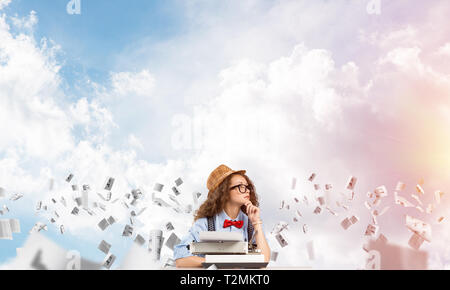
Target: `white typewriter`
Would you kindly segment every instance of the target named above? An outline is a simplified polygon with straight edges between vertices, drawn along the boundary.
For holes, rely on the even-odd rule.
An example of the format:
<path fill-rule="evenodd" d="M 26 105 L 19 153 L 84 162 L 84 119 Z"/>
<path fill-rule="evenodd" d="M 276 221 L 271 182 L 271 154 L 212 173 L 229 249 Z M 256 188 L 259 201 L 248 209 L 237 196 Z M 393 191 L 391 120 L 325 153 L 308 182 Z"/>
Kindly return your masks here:
<path fill-rule="evenodd" d="M 190 250 L 192 254 L 204 254 L 205 256 L 204 269 L 214 264 L 218 269 L 231 268 L 261 268 L 266 267 L 268 263 L 264 261 L 264 255 L 247 242 L 244 241 L 241 233 L 235 232 L 205 231 L 199 233 L 199 242 L 194 242 L 190 244 Z"/>

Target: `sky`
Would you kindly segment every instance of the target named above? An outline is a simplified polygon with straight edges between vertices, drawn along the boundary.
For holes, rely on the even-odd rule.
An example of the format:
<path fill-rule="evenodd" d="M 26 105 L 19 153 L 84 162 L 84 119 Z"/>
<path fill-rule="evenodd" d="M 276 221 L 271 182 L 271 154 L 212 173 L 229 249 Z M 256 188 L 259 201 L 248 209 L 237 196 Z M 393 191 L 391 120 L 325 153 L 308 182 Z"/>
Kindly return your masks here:
<path fill-rule="evenodd" d="M 47 223 L 49 229 L 42 234 L 65 249 L 79 251 L 84 258 L 101 263 L 105 255 L 96 248 L 101 240 L 107 240 L 118 259 L 113 267 L 118 267 L 133 244 L 132 238 L 122 237 L 123 227 L 127 224 L 130 210 L 121 205 L 125 193 L 139 187 L 146 197 L 136 207 L 147 208 L 136 221 L 135 232 L 148 239 L 150 229 L 161 228 L 168 219 L 175 225 L 175 233 L 181 238 L 192 224 L 192 213 L 177 213 L 171 208 L 153 206 L 151 199 L 154 183 L 165 184 L 162 197 L 167 199 L 176 178 L 183 178 L 178 199 L 183 206 L 193 204 L 192 192 L 207 194 L 206 181 L 210 172 L 222 163 L 234 169 L 245 169 L 255 184 L 259 197 L 264 229 L 272 249 L 280 253 L 273 267 L 310 267 L 320 269 L 359 269 L 365 267 L 367 255 L 362 248 L 371 215 L 363 203 L 369 200 L 367 193 L 384 184 L 389 192 L 378 207 L 390 209 L 378 219 L 379 231 L 393 244 L 407 248 L 412 232 L 405 227 L 405 214 L 421 219 L 432 226 L 433 239 L 420 247 L 428 256 L 428 268 L 448 268 L 450 261 L 448 220 L 436 221 L 448 215 L 450 201 L 445 193 L 439 204 L 435 201 L 435 191 L 448 192 L 450 164 L 450 76 L 450 43 L 447 17 L 450 7 L 446 1 L 290 1 L 203 1 L 125 1 L 81 0 L 81 14 L 69 14 L 66 10 L 67 0 L 0 0 L 0 131 L 0 185 L 6 192 L 0 203 L 10 209 L 0 219 L 17 218 L 21 223 L 21 232 L 11 240 L 1 240 L 0 263 L 7 268 L 14 264 L 16 248 L 22 248 L 35 222 Z M 113 199 L 120 198 L 116 204 L 109 203 L 106 211 L 93 207 L 94 217 L 83 212 L 75 218 L 59 201 L 53 205 L 50 198 L 65 196 L 71 207 L 78 192 L 72 192 L 71 184 L 90 184 L 90 207 L 96 201 L 108 176 L 114 177 Z M 270 232 L 279 221 L 289 222 L 288 246 L 281 248 Z M 407 185 L 400 194 L 415 204 L 411 209 L 394 204 L 394 191 L 399 180 Z M 323 208 L 322 214 L 314 214 L 318 196 L 324 196 L 337 217 Z M 120 221 L 103 232 L 98 229 L 97 222 L 112 215 Z M 345 186 L 350 176 L 358 177 L 353 201 L 342 199 L 352 194 Z M 359 221 L 345 231 L 340 224 L 344 218 L 358 215 Z M 315 260 L 308 259 L 306 243 L 314 242 Z M 321 189 L 316 191 L 308 178 L 314 171 Z M 38 200 L 53 210 L 36 211 Z M 432 213 L 421 212 L 416 206 L 426 209 L 429 204 L 436 206 Z M 16 202 L 8 199 L 15 192 L 25 195 Z M 54 224 L 49 221 L 55 210 L 61 215 Z M 419 182 L 426 193 L 422 195 L 414 189 Z M 162 256 L 172 256 L 171 249 L 163 248 Z M 75 174 L 72 183 L 64 182 L 69 173 Z M 309 204 L 293 201 L 307 196 Z M 279 209 L 282 199 L 291 209 Z M 303 214 L 295 223 L 296 209 Z M 59 225 L 64 225 L 66 232 L 60 235 Z M 302 230 L 304 223 L 310 229 L 305 235 Z M 324 184 L 332 184 L 332 190 L 324 190 Z M 422 206 L 411 194 L 419 195 Z M 336 204 L 347 204 L 348 210 Z"/>

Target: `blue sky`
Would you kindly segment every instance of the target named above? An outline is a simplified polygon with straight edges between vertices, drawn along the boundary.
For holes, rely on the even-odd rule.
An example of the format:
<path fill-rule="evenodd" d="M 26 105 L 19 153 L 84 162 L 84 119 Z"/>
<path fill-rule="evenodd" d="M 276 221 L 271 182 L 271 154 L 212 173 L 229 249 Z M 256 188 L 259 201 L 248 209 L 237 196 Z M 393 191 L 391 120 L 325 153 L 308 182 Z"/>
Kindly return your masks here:
<path fill-rule="evenodd" d="M 183 31 L 183 7 L 174 1 L 131 1 L 113 0 L 109 1 L 101 0 L 81 0 L 82 10 L 80 15 L 69 15 L 66 11 L 67 0 L 18 0 L 13 2 L 6 8 L 7 12 L 21 16 L 25 16 L 32 10 L 36 11 L 39 19 L 35 32 L 36 40 L 45 37 L 52 40 L 61 46 L 65 65 L 62 69 L 62 74 L 72 90 L 74 81 L 87 77 L 97 82 L 104 82 L 109 75 L 109 71 L 125 68 L 118 68 L 115 61 L 117 56 L 122 53 L 123 49 L 139 40 L 145 39 L 151 42 L 158 42 L 175 36 Z M 126 68 L 132 70 L 140 70 L 142 68 Z"/>
<path fill-rule="evenodd" d="M 156 69 L 156 66 L 164 66 L 164 61 L 160 59 L 158 55 L 152 56 L 151 49 L 153 44 L 159 43 L 183 34 L 189 25 L 185 22 L 184 3 L 178 1 L 123 1 L 119 0 L 107 1 L 102 0 L 96 1 L 81 0 L 82 9 L 80 15 L 69 15 L 66 11 L 67 0 L 55 1 L 49 0 L 37 1 L 16 0 L 12 2 L 5 10 L 9 15 L 27 16 L 31 10 L 36 11 L 39 21 L 35 28 L 34 36 L 38 42 L 42 37 L 51 40 L 56 44 L 62 46 L 57 59 L 62 66 L 60 73 L 63 82 L 61 87 L 64 91 L 68 99 L 76 100 L 85 97 L 92 100 L 92 90 L 86 86 L 86 79 L 107 87 L 110 83 L 110 73 L 124 71 L 138 72 L 150 64 L 154 63 L 149 69 Z M 142 132 L 147 126 L 138 126 L 140 116 L 147 115 L 148 110 L 147 106 L 135 106 L 133 115 L 128 115 L 122 119 L 118 113 L 115 117 L 119 121 L 122 131 L 114 131 L 110 144 L 119 147 L 124 144 L 114 141 L 125 132 Z M 145 53 L 145 62 L 139 62 L 127 63 L 128 49 L 133 49 L 135 44 L 144 42 L 149 49 Z M 152 149 L 151 154 L 147 154 L 143 157 L 163 161 L 161 155 L 157 154 Z M 159 112 L 154 112 L 155 117 Z"/>

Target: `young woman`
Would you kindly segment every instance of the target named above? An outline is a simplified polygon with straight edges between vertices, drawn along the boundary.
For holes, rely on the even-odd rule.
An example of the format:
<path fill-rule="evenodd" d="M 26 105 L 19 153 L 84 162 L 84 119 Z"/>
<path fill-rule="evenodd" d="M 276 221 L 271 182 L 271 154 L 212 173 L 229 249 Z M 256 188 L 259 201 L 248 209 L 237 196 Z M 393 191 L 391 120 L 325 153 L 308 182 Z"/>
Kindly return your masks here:
<path fill-rule="evenodd" d="M 247 241 L 252 237 L 248 237 L 248 226 L 252 223 L 254 234 L 254 238 L 251 242 L 256 243 L 257 249 L 260 249 L 265 258 L 265 262 L 268 262 L 270 258 L 270 249 L 264 235 L 262 227 L 262 222 L 260 218 L 260 211 L 255 188 L 252 182 L 245 174 L 246 170 L 234 171 L 224 165 L 219 165 L 210 175 L 207 181 L 207 187 L 209 191 L 206 201 L 200 207 L 196 213 L 193 226 L 179 244 L 174 247 L 174 257 L 177 267 L 201 267 L 205 259 L 203 255 L 199 255 L 195 256 L 190 253 L 187 246 L 192 242 L 199 242 L 199 233 L 203 231 L 208 231 L 208 217 L 214 217 L 215 231 L 241 232 L 245 241 Z"/>

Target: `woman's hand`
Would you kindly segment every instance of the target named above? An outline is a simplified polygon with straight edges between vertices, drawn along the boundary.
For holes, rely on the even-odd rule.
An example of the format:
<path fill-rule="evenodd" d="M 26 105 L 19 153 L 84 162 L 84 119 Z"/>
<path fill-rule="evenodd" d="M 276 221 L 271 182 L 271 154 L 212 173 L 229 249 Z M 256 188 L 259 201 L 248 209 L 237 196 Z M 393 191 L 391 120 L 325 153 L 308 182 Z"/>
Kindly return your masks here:
<path fill-rule="evenodd" d="M 249 220 L 253 223 L 260 221 L 260 209 L 252 204 L 251 201 L 247 201 L 245 204 L 246 208 L 246 210 Z"/>

